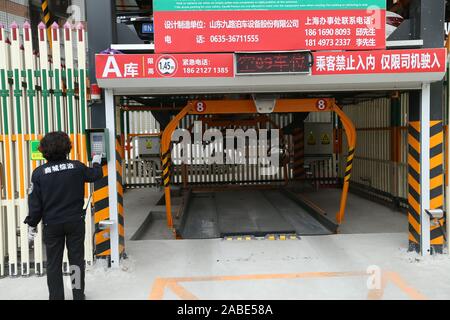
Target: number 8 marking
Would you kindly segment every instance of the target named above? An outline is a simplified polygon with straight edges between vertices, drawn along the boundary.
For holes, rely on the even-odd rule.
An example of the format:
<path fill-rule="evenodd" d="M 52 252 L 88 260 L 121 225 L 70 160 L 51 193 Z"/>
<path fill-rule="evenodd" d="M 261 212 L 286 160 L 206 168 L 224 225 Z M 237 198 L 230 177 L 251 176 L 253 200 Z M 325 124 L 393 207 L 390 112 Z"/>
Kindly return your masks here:
<path fill-rule="evenodd" d="M 203 113 L 205 110 L 206 109 L 205 104 L 204 102 L 199 101 L 198 103 L 197 101 L 196 107 L 196 111 L 199 113 Z"/>
<path fill-rule="evenodd" d="M 325 110 L 327 106 L 327 104 L 325 100 L 321 99 L 322 100 L 318 100 L 316 106 L 317 106 L 317 110 L 318 109 L 321 111 Z"/>

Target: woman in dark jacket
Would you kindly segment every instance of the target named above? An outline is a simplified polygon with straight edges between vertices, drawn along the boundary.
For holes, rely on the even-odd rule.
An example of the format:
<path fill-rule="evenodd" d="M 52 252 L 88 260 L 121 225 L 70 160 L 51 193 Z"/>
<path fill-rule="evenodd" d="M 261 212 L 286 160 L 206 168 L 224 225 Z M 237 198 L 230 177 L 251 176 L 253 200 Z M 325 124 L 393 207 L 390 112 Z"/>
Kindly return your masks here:
<path fill-rule="evenodd" d="M 47 257 L 47 279 L 50 300 L 64 300 L 64 290 L 62 268 L 64 247 L 67 246 L 72 282 L 73 300 L 84 300 L 84 281 L 85 265 L 84 261 L 85 217 L 85 210 L 83 210 L 85 193 L 85 183 L 90 183 L 102 178 L 101 157 L 96 155 L 92 161 L 93 168 L 86 167 L 82 162 L 66 159 L 72 148 L 70 139 L 65 132 L 53 132 L 48 134 L 41 140 L 39 148 L 47 162 L 33 171 L 28 199 L 29 213 L 24 222 L 29 225 L 29 239 L 33 241 L 37 231 L 36 227 L 42 219 L 43 226 L 43 239 L 46 247 Z"/>

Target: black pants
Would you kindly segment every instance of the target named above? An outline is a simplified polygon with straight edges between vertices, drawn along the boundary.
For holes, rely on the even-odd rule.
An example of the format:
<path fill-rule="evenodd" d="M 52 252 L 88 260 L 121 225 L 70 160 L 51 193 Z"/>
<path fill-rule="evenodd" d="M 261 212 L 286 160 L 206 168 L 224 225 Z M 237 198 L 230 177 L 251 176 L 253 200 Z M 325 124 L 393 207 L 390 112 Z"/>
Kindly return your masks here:
<path fill-rule="evenodd" d="M 72 281 L 72 290 L 74 300 L 79 300 L 84 298 L 85 276 L 84 249 L 85 229 L 84 219 L 79 221 L 54 225 L 44 225 L 43 238 L 46 247 L 47 257 L 47 282 L 49 290 L 49 300 L 64 300 L 64 286 L 62 269 L 64 246 L 66 244 L 68 252 L 68 257 Z"/>

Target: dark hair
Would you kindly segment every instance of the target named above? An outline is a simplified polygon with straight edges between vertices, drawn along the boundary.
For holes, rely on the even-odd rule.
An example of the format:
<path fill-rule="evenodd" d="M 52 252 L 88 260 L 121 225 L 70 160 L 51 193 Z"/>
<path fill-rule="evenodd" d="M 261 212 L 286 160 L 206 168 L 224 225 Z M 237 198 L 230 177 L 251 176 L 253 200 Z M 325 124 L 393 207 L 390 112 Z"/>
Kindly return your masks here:
<path fill-rule="evenodd" d="M 39 151 L 43 153 L 44 158 L 48 161 L 52 161 L 65 160 L 70 152 L 72 147 L 72 145 L 69 136 L 64 132 L 59 131 L 57 132 L 53 132 L 46 134 L 40 142 Z"/>

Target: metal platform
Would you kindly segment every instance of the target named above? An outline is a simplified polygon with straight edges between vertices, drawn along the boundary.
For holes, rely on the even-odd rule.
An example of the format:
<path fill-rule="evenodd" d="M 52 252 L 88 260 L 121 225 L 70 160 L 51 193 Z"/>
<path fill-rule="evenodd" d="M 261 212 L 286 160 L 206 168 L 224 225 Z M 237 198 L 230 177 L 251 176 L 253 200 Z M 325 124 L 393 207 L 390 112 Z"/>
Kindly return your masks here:
<path fill-rule="evenodd" d="M 286 189 L 281 188 L 273 189 L 254 189 L 248 187 L 239 189 L 226 191 L 219 191 L 189 192 L 185 199 L 185 204 L 181 210 L 179 223 L 175 225 L 177 235 L 184 239 L 208 239 L 219 238 L 236 235 L 249 235 L 259 237 L 263 237 L 270 234 L 324 235 L 336 233 L 337 226 L 326 218 L 325 213 L 314 205 L 304 200 L 298 195 Z"/>

